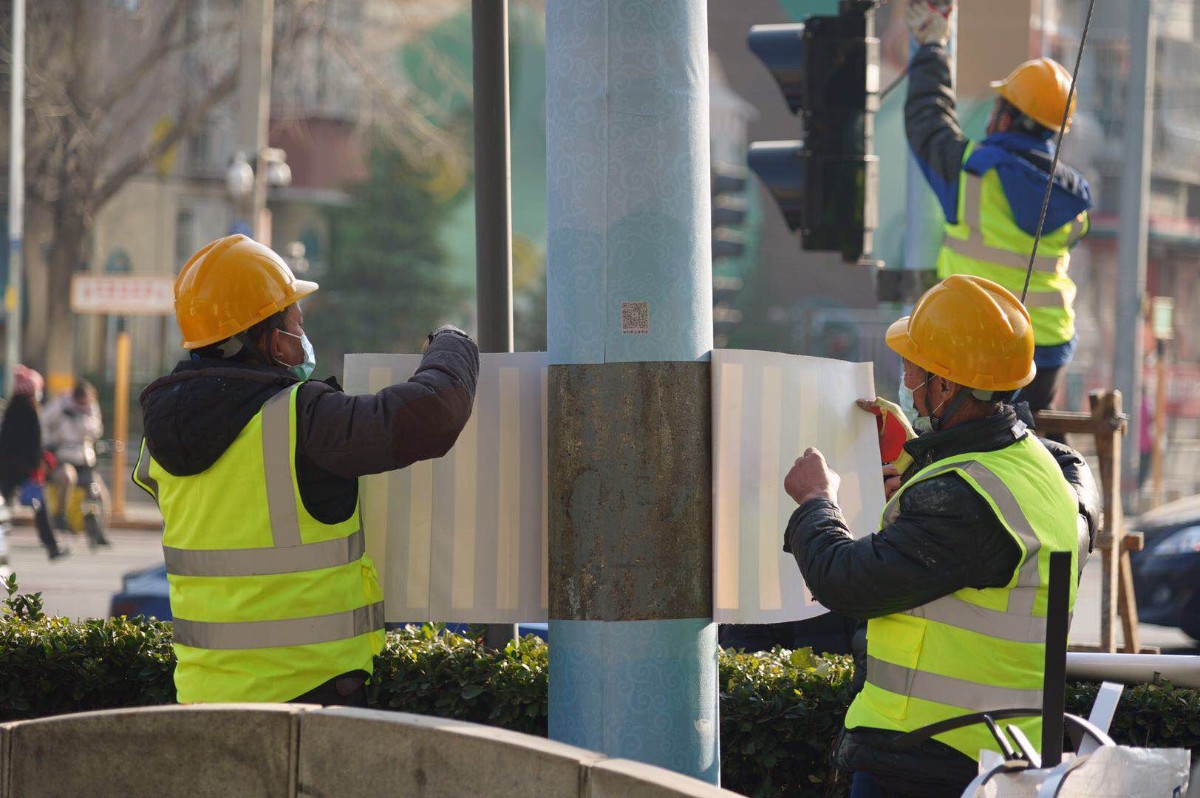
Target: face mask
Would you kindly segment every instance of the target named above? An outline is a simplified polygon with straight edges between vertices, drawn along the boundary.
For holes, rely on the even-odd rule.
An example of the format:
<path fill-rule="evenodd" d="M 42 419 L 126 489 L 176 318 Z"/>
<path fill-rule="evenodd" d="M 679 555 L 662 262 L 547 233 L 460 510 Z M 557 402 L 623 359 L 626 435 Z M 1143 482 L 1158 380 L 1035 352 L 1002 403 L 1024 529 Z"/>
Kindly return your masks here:
<path fill-rule="evenodd" d="M 930 417 L 921 415 L 915 406 L 914 389 L 907 388 L 902 379 L 900 383 L 898 395 L 898 404 L 916 433 L 921 434 L 932 431 L 932 423 Z M 930 379 L 928 375 L 922 385 L 926 385 Z"/>
<path fill-rule="evenodd" d="M 278 330 L 283 334 L 300 339 L 302 348 L 305 356 L 304 360 L 298 364 L 283 364 L 288 366 L 290 373 L 302 381 L 309 379 L 315 370 L 316 360 L 314 349 L 306 334 L 298 336 L 285 330 Z"/>

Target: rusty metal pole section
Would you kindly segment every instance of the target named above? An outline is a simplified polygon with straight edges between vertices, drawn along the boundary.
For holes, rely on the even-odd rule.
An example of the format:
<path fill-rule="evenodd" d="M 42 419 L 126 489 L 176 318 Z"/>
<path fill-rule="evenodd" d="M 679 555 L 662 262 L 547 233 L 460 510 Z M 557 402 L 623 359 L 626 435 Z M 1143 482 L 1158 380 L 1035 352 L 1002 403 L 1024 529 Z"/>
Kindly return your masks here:
<path fill-rule="evenodd" d="M 547 5 L 548 311 L 549 362 L 548 515 L 550 651 L 549 722 L 551 738 L 616 756 L 644 761 L 715 783 L 719 782 L 716 625 L 712 622 L 710 350 L 712 345 L 707 32 L 704 0 L 664 4 L 647 0 L 608 0 L 598 3 L 556 3 Z"/>

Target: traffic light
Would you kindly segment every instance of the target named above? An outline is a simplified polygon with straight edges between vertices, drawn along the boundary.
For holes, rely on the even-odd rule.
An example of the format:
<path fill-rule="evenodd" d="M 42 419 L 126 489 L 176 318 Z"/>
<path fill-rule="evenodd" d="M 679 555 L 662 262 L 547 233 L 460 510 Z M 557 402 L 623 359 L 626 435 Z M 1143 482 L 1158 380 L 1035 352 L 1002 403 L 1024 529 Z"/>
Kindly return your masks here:
<path fill-rule="evenodd" d="M 741 322 L 741 312 L 731 307 L 743 285 L 742 279 L 736 275 L 742 265 L 736 261 L 745 253 L 745 241 L 743 229 L 747 213 L 745 194 L 747 176 L 744 168 L 715 163 L 711 166 L 711 224 L 713 275 L 713 301 L 714 345 L 719 347 L 727 345 L 730 332 Z"/>
<path fill-rule="evenodd" d="M 741 229 L 746 215 L 746 205 L 744 194 L 747 181 L 744 169 L 714 164 L 711 169 L 712 256 L 714 261 L 726 258 L 739 258 L 744 252 L 744 237 Z"/>
<path fill-rule="evenodd" d="M 749 48 L 764 62 L 781 89 L 790 110 L 802 118 L 804 140 L 754 142 L 749 148 L 748 163 L 772 194 L 790 229 L 800 233 L 803 250 L 838 251 L 846 262 L 872 262 L 872 234 L 877 225 L 878 158 L 873 153 L 873 122 L 879 102 L 880 55 L 874 17 L 878 0 L 840 0 L 838 16 L 810 16 L 804 23 L 753 26 L 748 36 Z"/>

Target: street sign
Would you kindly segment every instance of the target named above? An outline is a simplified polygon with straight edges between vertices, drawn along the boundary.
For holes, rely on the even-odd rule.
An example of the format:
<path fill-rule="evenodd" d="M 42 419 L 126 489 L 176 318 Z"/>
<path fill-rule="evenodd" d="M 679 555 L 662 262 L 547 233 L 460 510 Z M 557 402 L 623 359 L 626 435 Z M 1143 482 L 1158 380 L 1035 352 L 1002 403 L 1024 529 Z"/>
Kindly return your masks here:
<path fill-rule="evenodd" d="M 1164 341 L 1173 339 L 1173 318 L 1174 300 L 1169 297 L 1156 296 L 1151 299 L 1151 314 L 1153 335 L 1156 340 Z"/>
<path fill-rule="evenodd" d="M 174 309 L 173 281 L 171 277 L 97 274 L 80 273 L 72 276 L 70 305 L 73 312 L 83 314 L 137 315 L 170 315 Z"/>

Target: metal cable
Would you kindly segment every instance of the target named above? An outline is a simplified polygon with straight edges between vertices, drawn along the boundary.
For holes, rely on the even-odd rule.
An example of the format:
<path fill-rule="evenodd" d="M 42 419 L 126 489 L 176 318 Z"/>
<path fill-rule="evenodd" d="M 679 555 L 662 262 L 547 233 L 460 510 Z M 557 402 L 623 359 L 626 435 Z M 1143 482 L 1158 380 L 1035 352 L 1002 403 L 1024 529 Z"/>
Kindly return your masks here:
<path fill-rule="evenodd" d="M 1096 0 L 1090 0 L 1085 25 L 1078 50 L 1067 100 L 1055 145 L 1055 151 L 1044 195 L 1033 246 L 1021 296 L 1021 303 L 1025 303 L 1041 237 L 1061 151 L 1062 141 L 1069 118 L 1081 61 L 1091 24 Z"/>

